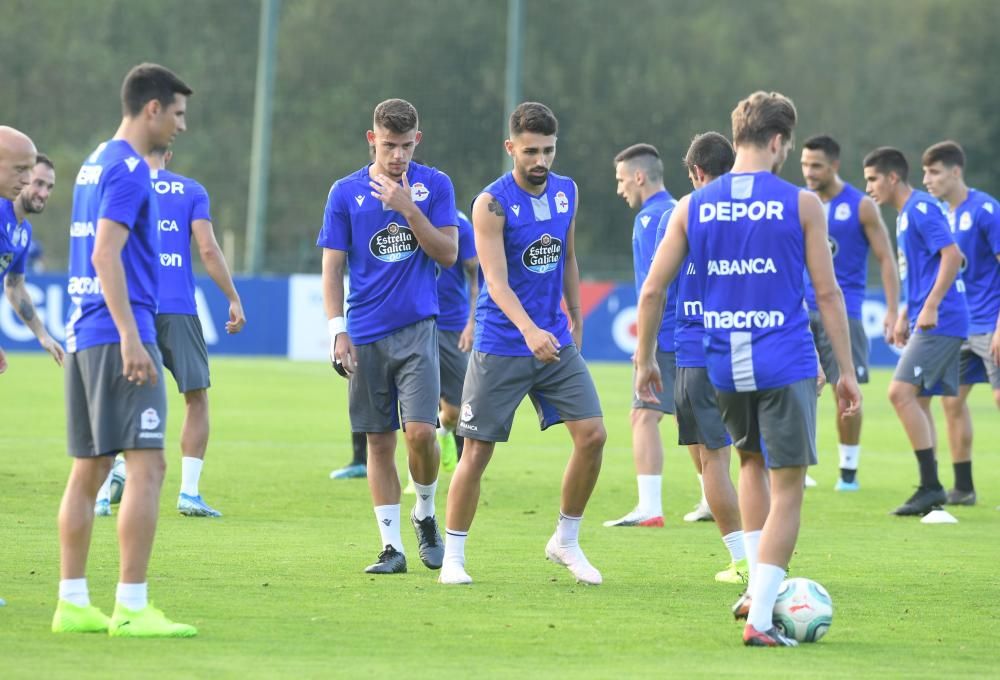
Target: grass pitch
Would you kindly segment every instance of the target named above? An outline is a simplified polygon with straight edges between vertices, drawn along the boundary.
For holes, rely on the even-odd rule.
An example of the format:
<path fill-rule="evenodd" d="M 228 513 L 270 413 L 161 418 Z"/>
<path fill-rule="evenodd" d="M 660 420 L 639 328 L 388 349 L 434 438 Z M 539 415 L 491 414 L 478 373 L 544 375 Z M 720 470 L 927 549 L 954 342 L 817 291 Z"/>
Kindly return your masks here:
<path fill-rule="evenodd" d="M 636 496 L 629 437 L 630 367 L 593 364 L 609 433 L 603 472 L 582 528 L 581 543 L 606 580 L 599 588 L 576 586 L 566 570 L 544 561 L 543 550 L 557 517 L 560 480 L 570 441 L 562 428 L 539 434 L 531 407 L 520 410 L 510 443 L 500 446 L 485 479 L 480 509 L 466 548 L 472 587 L 442 587 L 418 561 L 413 533 L 404 527 L 410 574 L 375 578 L 362 572 L 381 549 L 365 482 L 328 480 L 327 474 L 351 456 L 345 383 L 326 366 L 266 359 L 213 360 L 212 436 L 201 488 L 206 499 L 226 515 L 218 520 L 180 517 L 174 508 L 179 481 L 178 443 L 183 403 L 170 381 L 169 466 L 150 578 L 150 597 L 172 617 L 200 627 L 195 640 L 123 640 L 48 632 L 58 584 L 57 509 L 69 466 L 65 451 L 61 373 L 46 356 L 14 354 L 0 382 L 0 497 L 0 593 L 9 603 L 0 610 L 1 677 L 405 677 L 875 677 L 995 677 L 997 564 L 1000 559 L 1000 422 L 986 385 L 974 389 L 971 402 L 976 430 L 975 473 L 980 499 L 977 507 L 952 509 L 960 524 L 932 526 L 886 514 L 909 495 L 916 478 L 915 460 L 885 396 L 889 372 L 876 370 L 866 394 L 859 494 L 835 494 L 837 460 L 829 392 L 820 407 L 820 465 L 810 470 L 821 485 L 807 492 L 801 534 L 791 572 L 824 583 L 834 600 L 834 624 L 822 642 L 792 650 L 744 649 L 728 608 L 740 590 L 711 580 L 728 560 L 714 523 L 686 524 L 679 519 L 699 498 L 689 455 L 677 446 L 667 446 L 664 497 L 666 529 L 605 529 L 600 522 L 631 510 Z M 97 518 L 88 572 L 92 600 L 110 614 L 118 572 L 114 519 Z M 948 454 L 942 451 L 940 470 L 946 487 L 953 481 Z M 676 430 L 669 421 L 662 426 L 665 442 L 675 441 Z M 446 474 L 437 499 L 443 516 Z"/>

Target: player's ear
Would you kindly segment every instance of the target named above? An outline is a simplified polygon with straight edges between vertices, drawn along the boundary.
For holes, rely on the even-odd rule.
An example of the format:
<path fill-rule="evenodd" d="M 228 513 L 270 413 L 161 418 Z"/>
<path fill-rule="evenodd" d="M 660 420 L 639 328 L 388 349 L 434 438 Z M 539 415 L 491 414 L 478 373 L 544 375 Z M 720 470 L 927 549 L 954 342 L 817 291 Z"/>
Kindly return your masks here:
<path fill-rule="evenodd" d="M 508 155 L 512 157 L 514 156 L 513 149 L 513 143 L 510 139 L 504 140 L 504 146 Z"/>
<path fill-rule="evenodd" d="M 375 141 L 375 134 L 373 130 L 368 130 L 366 133 L 366 138 L 369 146 L 374 147 Z"/>
<path fill-rule="evenodd" d="M 154 97 L 143 106 L 143 112 L 150 117 L 155 117 L 159 115 L 163 108 L 159 100 Z"/>
<path fill-rule="evenodd" d="M 422 132 L 418 130 L 416 133 L 414 143 L 415 146 L 419 144 L 421 142 L 422 136 Z"/>

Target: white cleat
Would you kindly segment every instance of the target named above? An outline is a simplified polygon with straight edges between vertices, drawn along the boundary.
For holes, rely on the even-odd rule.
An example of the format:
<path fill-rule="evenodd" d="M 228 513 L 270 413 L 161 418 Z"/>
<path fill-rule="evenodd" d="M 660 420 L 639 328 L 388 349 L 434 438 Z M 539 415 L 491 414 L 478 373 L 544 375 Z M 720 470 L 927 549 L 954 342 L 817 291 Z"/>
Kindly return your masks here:
<path fill-rule="evenodd" d="M 687 522 L 714 521 L 714 518 L 706 500 L 702 499 L 696 507 L 690 512 L 684 515 L 683 520 Z"/>
<path fill-rule="evenodd" d="M 567 567 L 579 583 L 587 585 L 600 585 L 603 581 L 601 573 L 591 565 L 578 545 L 568 546 L 559 546 L 554 534 L 546 545 L 545 552 L 547 559 L 557 564 Z"/>
<path fill-rule="evenodd" d="M 603 526 L 608 527 L 630 527 L 634 526 L 651 527 L 664 527 L 662 512 L 656 515 L 635 509 L 624 516 L 620 518 L 603 522 Z"/>
<path fill-rule="evenodd" d="M 473 580 L 465 571 L 464 564 L 453 561 L 445 561 L 442 565 L 441 569 L 439 573 L 438 582 L 447 585 L 467 585 L 472 584 Z"/>
<path fill-rule="evenodd" d="M 818 486 L 817 481 L 807 474 L 805 475 L 804 486 L 806 488 L 812 488 Z"/>

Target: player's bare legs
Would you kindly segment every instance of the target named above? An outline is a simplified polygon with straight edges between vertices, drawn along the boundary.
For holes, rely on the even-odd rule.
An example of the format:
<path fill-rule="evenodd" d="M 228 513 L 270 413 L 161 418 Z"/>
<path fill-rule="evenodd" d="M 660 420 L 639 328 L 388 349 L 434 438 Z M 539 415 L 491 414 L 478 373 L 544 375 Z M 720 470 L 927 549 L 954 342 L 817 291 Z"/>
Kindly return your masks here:
<path fill-rule="evenodd" d="M 145 583 L 157 525 L 160 493 L 166 470 L 166 463 L 163 450 L 125 451 L 127 483 L 124 489 L 118 521 L 118 534 L 121 553 L 120 572 L 120 583 L 127 584 Z"/>
<path fill-rule="evenodd" d="M 58 519 L 60 543 L 60 576 L 62 580 L 84 578 L 94 518 L 94 504 L 99 488 L 110 472 L 114 459 L 113 455 L 93 458 L 74 458 L 69 478 L 61 502 Z"/>

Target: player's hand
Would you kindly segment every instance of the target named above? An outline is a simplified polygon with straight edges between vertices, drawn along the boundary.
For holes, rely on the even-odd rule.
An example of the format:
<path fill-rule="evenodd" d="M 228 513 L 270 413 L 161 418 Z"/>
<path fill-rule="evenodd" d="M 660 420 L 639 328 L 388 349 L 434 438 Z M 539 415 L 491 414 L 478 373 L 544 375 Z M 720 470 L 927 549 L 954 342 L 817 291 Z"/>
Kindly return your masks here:
<path fill-rule="evenodd" d="M 578 350 L 582 352 L 583 324 L 578 312 L 575 315 L 571 313 L 569 316 L 569 325 L 572 338 Z"/>
<path fill-rule="evenodd" d="M 644 363 L 637 362 L 633 354 L 633 361 L 635 369 L 635 395 L 640 401 L 657 404 L 660 402 L 655 393 L 663 391 L 662 377 L 655 358 L 651 358 L 648 362 Z"/>
<path fill-rule="evenodd" d="M 916 327 L 920 330 L 926 331 L 934 329 L 938 324 L 938 308 L 925 303 L 919 314 L 916 323 Z"/>
<path fill-rule="evenodd" d="M 411 196 L 411 190 L 405 171 L 402 175 L 402 184 L 397 183 L 384 174 L 378 174 L 369 182 L 373 190 L 370 194 L 389 208 L 397 212 L 403 213 L 416 208 Z"/>
<path fill-rule="evenodd" d="M 841 376 L 836 385 L 837 405 L 838 413 L 841 418 L 844 418 L 856 415 L 861 412 L 862 396 L 855 376 L 851 374 L 846 374 Z"/>
<path fill-rule="evenodd" d="M 59 366 L 63 366 L 65 353 L 60 343 L 53 339 L 50 335 L 47 334 L 39 340 L 40 346 L 48 352 Z"/>
<path fill-rule="evenodd" d="M 995 364 L 1000 365 L 1000 325 L 993 334 L 990 346 L 990 353 Z"/>
<path fill-rule="evenodd" d="M 905 347 L 909 337 L 910 332 L 909 329 L 908 317 L 905 315 L 900 315 L 897 319 L 893 336 L 894 343 L 897 348 L 901 348 Z"/>
<path fill-rule="evenodd" d="M 560 347 L 559 343 L 555 336 L 549 332 L 541 329 L 536 326 L 532 326 L 524 335 L 525 342 L 531 350 L 535 358 L 544 363 L 550 363 L 560 361 L 558 354 Z"/>
<path fill-rule="evenodd" d="M 822 365 L 818 363 L 817 370 L 816 386 L 816 390 L 817 396 L 820 396 L 822 392 L 824 387 L 827 383 L 827 377 Z"/>
<path fill-rule="evenodd" d="M 470 320 L 461 333 L 458 339 L 458 349 L 464 353 L 468 353 L 472 350 L 474 341 L 474 323 Z"/>
<path fill-rule="evenodd" d="M 347 332 L 337 334 L 335 338 L 331 341 L 331 362 L 334 369 L 343 377 L 348 378 L 354 375 L 357 367 L 357 357 L 356 350 Z"/>
<path fill-rule="evenodd" d="M 0 374 L 4 373 L 7 369 L 8 365 L 5 354 L 2 348 L 0 348 Z"/>
<path fill-rule="evenodd" d="M 228 334 L 235 334 L 240 332 L 246 324 L 246 319 L 243 307 L 239 298 L 230 303 L 229 312 L 229 319 L 224 326 Z"/>
<path fill-rule="evenodd" d="M 897 314 L 891 311 L 887 311 L 883 320 L 883 333 L 885 342 L 890 346 L 895 344 L 895 330 L 898 319 Z"/>
<path fill-rule="evenodd" d="M 136 338 L 123 338 L 120 344 L 120 348 L 123 366 L 122 374 L 128 381 L 141 386 L 145 384 L 156 385 L 159 377 L 156 366 L 140 339 Z"/>

